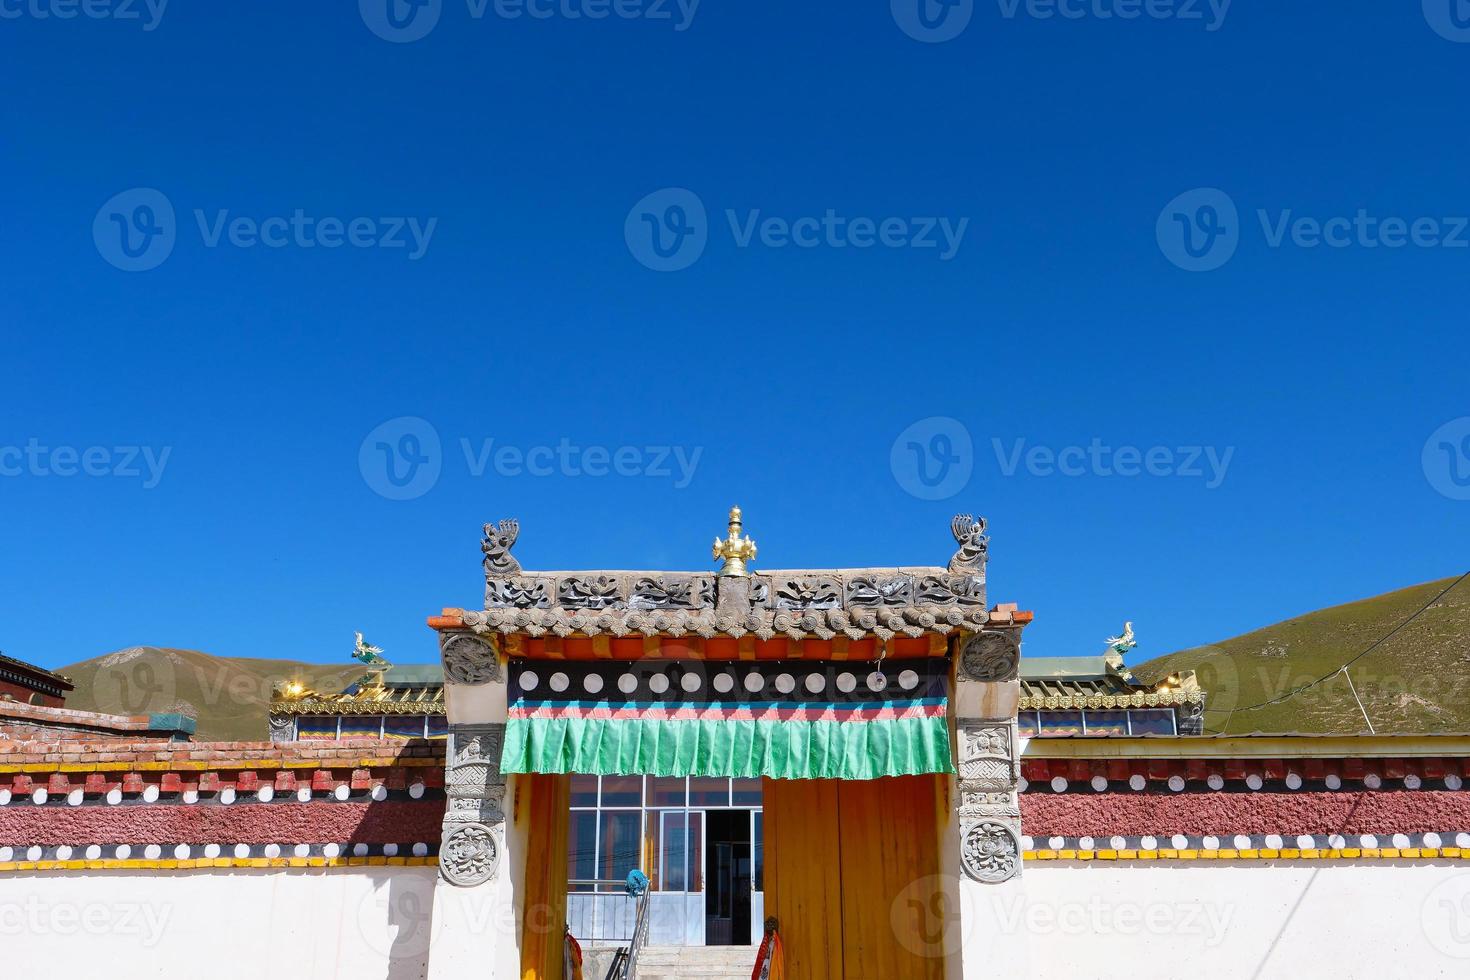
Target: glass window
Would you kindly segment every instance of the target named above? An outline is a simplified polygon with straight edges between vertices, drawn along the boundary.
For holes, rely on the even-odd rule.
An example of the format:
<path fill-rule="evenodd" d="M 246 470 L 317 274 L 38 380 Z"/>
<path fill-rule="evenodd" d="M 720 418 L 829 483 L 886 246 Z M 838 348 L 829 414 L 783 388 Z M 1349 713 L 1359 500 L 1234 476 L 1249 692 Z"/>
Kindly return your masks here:
<path fill-rule="evenodd" d="M 1150 734 L 1155 735 L 1175 735 L 1174 714 L 1173 709 L 1137 709 L 1130 712 L 1130 717 L 1133 734 L 1138 735 Z"/>
<path fill-rule="evenodd" d="M 573 774 L 570 781 L 570 806 L 575 807 L 595 807 L 597 803 L 598 777 L 594 775 Z"/>
<path fill-rule="evenodd" d="M 752 888 L 756 891 L 764 891 L 763 882 L 763 811 L 756 811 L 753 815 L 753 834 L 752 847 L 753 861 Z"/>
<path fill-rule="evenodd" d="M 662 814 L 662 839 L 660 853 L 662 876 L 659 888 L 664 891 L 687 891 L 688 880 L 686 860 L 687 854 L 687 813 L 680 811 Z"/>
<path fill-rule="evenodd" d="M 688 841 L 688 892 L 699 892 L 703 890 L 704 865 L 703 837 L 702 833 L 703 813 L 688 813 L 689 824 Z"/>
<path fill-rule="evenodd" d="M 602 780 L 602 788 L 601 807 L 638 807 L 642 805 L 642 790 L 643 778 L 639 776 L 605 776 Z"/>
<path fill-rule="evenodd" d="M 690 777 L 689 803 L 690 807 L 730 807 L 730 780 L 723 777 Z"/>
<path fill-rule="evenodd" d="M 761 806 L 763 801 L 761 779 L 756 778 L 752 779 L 732 779 L 732 801 L 735 806 Z"/>
<path fill-rule="evenodd" d="M 1075 735 L 1082 733 L 1081 711 L 1047 711 L 1040 714 L 1041 736 L 1050 736 Z"/>
<path fill-rule="evenodd" d="M 629 873 L 640 866 L 641 811 L 602 811 L 598 813 L 599 851 L 597 865 L 597 878 L 620 881 L 626 879 Z"/>
<path fill-rule="evenodd" d="M 596 813 L 587 811 L 571 813 L 568 831 L 568 877 L 572 880 L 588 880 L 596 877 Z M 591 885 L 569 885 L 570 891 L 592 891 Z"/>
<path fill-rule="evenodd" d="M 686 803 L 685 777 L 649 777 L 647 795 L 649 807 L 684 807 Z"/>
<path fill-rule="evenodd" d="M 1126 736 L 1128 732 L 1128 719 L 1126 710 L 1090 710 L 1085 713 L 1086 727 L 1085 735 L 1097 737 L 1102 736 Z"/>

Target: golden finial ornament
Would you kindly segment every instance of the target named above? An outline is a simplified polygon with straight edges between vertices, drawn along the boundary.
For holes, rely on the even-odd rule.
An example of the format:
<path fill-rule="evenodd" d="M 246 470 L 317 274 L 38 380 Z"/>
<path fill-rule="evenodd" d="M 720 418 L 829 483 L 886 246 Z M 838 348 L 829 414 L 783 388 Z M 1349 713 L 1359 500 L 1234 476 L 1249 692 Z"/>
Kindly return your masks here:
<path fill-rule="evenodd" d="M 723 564 L 717 575 L 737 577 L 747 576 L 746 562 L 755 560 L 757 553 L 757 547 L 754 541 L 748 537 L 743 536 L 742 513 L 740 507 L 736 506 L 729 511 L 728 537 L 722 539 L 718 537 L 714 540 L 713 551 L 714 558 L 723 560 Z"/>

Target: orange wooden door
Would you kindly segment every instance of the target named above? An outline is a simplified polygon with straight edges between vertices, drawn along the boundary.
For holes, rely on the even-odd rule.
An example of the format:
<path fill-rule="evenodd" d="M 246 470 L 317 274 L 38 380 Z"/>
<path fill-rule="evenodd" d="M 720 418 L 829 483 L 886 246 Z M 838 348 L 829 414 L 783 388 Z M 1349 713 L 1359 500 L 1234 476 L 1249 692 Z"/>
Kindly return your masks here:
<path fill-rule="evenodd" d="M 894 777 L 868 781 L 765 780 L 765 880 L 767 913 L 779 918 L 789 980 L 943 980 L 946 962 L 933 945 L 914 933 L 905 910 L 895 908 L 914 883 L 940 873 L 940 841 L 947 808 L 944 776 Z"/>
<path fill-rule="evenodd" d="M 537 774 L 519 777 L 513 805 L 512 819 L 525 829 L 527 846 L 522 906 L 522 943 L 521 948 L 522 980 L 563 980 L 567 877 L 567 834 L 570 812 L 570 776 Z"/>

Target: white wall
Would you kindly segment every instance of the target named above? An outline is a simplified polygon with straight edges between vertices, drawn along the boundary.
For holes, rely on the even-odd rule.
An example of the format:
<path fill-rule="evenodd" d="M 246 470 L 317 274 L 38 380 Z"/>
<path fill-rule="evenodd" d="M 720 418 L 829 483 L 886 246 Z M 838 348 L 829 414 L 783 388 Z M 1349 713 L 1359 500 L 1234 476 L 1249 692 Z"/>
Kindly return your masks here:
<path fill-rule="evenodd" d="M 1190 978 L 1413 978 L 1470 976 L 1470 863 L 1352 862 L 1031 862 L 1015 889 L 979 886 L 963 890 L 967 976 L 996 976 L 984 964 L 1029 962 L 1029 975 L 1038 978 L 1125 978 L 1131 980 Z M 980 969 L 972 974 L 972 956 Z"/>
<path fill-rule="evenodd" d="M 8 975 L 132 978 L 208 977 L 212 980 L 327 980 L 418 980 L 426 975 L 435 867 L 362 868 L 309 871 L 116 871 L 0 875 L 0 942 Z"/>
<path fill-rule="evenodd" d="M 1151 980 L 1230 978 L 1267 978 L 1416 978 L 1470 976 L 1470 862 L 1419 863 L 1379 861 L 1362 863 L 1256 862 L 1031 862 L 1016 883 L 962 888 L 966 976 Z M 212 980 L 346 980 L 423 980 L 430 951 L 435 868 L 359 868 L 315 871 L 78 872 L 0 876 L 0 942 L 9 975 L 103 976 L 113 978 L 209 976 Z M 466 928 L 494 931 L 499 925 L 483 920 Z"/>

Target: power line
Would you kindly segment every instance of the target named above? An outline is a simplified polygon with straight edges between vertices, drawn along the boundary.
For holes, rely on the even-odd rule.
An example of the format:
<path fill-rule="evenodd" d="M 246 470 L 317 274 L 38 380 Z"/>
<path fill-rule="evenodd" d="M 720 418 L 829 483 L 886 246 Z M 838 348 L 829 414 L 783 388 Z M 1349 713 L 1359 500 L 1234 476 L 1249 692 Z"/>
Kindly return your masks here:
<path fill-rule="evenodd" d="M 1415 612 L 1369 646 L 1329 673 L 1319 678 L 1279 696 L 1247 707 L 1232 708 L 1221 731 L 1228 730 L 1229 723 L 1234 713 L 1248 711 L 1279 703 L 1315 687 L 1346 671 L 1348 667 L 1367 655 L 1405 628 L 1470 576 L 1470 571 L 1467 571 Z"/>

